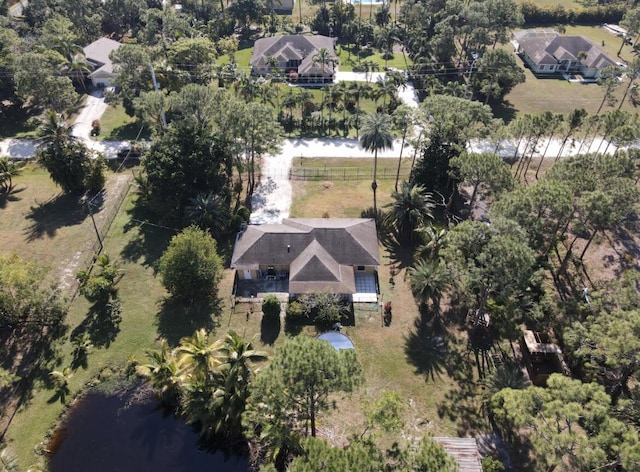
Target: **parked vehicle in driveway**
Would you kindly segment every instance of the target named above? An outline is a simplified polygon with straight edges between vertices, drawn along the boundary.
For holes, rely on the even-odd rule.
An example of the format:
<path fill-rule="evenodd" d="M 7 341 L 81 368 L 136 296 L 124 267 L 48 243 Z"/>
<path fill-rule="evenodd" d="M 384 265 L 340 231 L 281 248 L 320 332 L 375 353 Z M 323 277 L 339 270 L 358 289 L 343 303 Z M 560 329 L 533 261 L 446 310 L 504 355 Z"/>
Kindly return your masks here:
<path fill-rule="evenodd" d="M 139 159 L 142 155 L 142 150 L 141 148 L 133 147 L 125 147 L 120 149 L 117 153 L 117 157 L 122 159 L 131 158 Z"/>

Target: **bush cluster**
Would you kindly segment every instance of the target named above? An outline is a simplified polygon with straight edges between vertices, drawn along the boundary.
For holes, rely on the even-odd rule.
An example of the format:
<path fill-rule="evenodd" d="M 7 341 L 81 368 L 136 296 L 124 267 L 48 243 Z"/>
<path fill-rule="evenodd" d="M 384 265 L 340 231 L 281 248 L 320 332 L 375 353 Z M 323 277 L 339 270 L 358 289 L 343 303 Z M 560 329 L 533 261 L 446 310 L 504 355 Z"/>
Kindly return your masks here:
<path fill-rule="evenodd" d="M 524 19 L 524 25 L 529 26 L 540 26 L 560 24 L 568 24 L 597 25 L 605 23 L 619 23 L 623 16 L 626 10 L 624 5 L 599 5 L 576 9 L 567 9 L 561 5 L 540 5 L 530 2 L 525 2 L 521 4 L 521 9 Z"/>

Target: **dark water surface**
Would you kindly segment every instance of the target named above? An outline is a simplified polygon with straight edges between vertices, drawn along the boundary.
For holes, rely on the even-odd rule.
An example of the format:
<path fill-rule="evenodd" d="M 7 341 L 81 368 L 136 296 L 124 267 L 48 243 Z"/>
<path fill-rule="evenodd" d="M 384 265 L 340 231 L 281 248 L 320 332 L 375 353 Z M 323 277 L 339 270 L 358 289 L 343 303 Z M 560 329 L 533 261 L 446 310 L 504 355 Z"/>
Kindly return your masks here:
<path fill-rule="evenodd" d="M 198 446 L 198 434 L 182 421 L 171 415 L 166 415 L 156 402 L 151 400 L 141 404 L 127 405 L 127 398 L 91 393 L 75 404 L 70 412 L 64 429 L 57 432 L 50 446 L 53 450 L 50 459 L 50 472 L 142 472 L 146 471 L 161 472 L 193 472 L 204 471 L 227 472 L 246 472 L 248 468 L 246 459 L 232 456 L 227 458 L 220 452 L 212 454 L 200 450 Z"/>

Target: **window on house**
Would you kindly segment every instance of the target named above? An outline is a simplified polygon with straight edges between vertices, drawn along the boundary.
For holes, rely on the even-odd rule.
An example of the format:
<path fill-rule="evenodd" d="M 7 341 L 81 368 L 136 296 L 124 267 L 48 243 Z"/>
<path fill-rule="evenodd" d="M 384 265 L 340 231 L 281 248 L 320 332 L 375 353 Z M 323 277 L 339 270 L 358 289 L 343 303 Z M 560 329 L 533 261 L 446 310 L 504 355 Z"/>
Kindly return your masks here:
<path fill-rule="evenodd" d="M 365 270 L 365 266 L 357 266 L 357 270 L 359 271 L 363 271 Z"/>

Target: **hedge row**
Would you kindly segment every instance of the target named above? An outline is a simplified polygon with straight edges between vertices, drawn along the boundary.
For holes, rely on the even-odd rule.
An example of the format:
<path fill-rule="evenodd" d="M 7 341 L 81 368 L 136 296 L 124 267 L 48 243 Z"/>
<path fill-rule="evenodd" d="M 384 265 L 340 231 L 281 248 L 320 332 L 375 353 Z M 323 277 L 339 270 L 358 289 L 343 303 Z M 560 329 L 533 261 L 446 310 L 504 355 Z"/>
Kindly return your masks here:
<path fill-rule="evenodd" d="M 521 3 L 521 10 L 524 17 L 524 24 L 527 26 L 537 26 L 563 24 L 597 25 L 605 23 L 619 23 L 623 16 L 627 7 L 624 5 L 609 5 L 605 6 L 601 5 L 576 9 L 567 9 L 560 5 L 553 5 L 543 6 L 528 2 Z"/>

